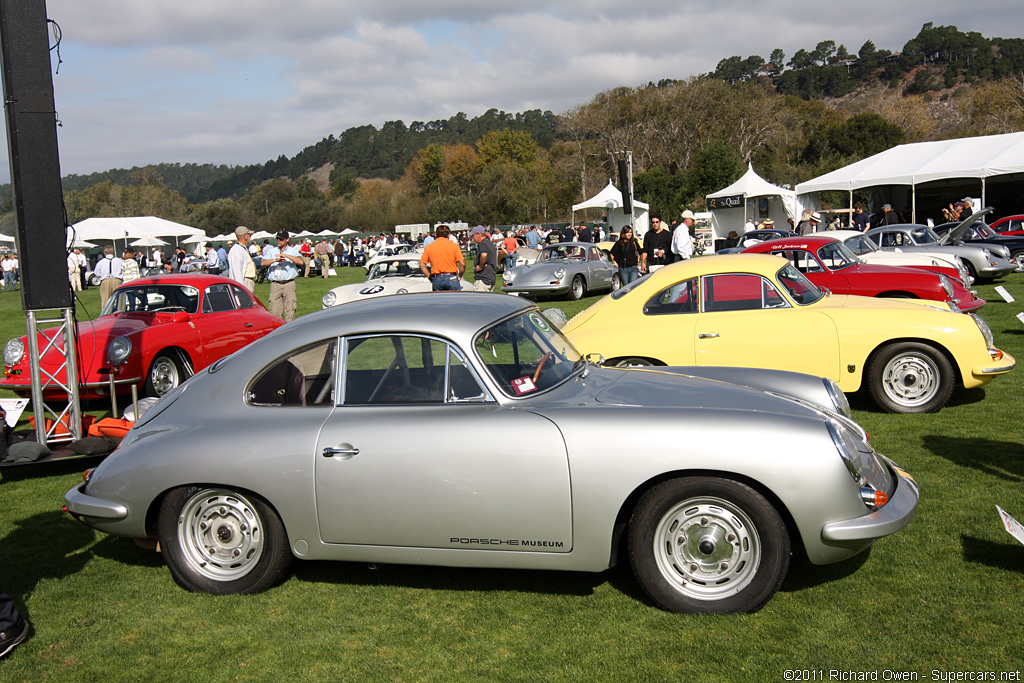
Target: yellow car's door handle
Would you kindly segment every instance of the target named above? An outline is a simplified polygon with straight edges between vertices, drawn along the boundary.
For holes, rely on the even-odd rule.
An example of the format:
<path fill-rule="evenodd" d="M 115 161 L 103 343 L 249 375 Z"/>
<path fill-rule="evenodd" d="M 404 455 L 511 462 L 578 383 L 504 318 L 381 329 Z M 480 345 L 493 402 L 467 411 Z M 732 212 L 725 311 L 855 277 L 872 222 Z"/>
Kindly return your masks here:
<path fill-rule="evenodd" d="M 720 337 L 720 333 L 703 333 L 699 334 L 699 339 L 716 338 Z"/>

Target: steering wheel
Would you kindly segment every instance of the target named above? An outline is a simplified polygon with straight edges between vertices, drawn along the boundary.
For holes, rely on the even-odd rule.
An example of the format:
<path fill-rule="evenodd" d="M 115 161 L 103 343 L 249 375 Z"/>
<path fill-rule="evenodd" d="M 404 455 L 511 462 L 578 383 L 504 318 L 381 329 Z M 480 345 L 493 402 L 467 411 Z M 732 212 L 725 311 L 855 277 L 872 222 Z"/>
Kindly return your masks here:
<path fill-rule="evenodd" d="M 536 384 L 540 374 L 545 364 L 550 358 L 554 356 L 554 352 L 550 351 L 545 353 L 539 361 L 536 369 L 532 377 L 532 381 Z"/>

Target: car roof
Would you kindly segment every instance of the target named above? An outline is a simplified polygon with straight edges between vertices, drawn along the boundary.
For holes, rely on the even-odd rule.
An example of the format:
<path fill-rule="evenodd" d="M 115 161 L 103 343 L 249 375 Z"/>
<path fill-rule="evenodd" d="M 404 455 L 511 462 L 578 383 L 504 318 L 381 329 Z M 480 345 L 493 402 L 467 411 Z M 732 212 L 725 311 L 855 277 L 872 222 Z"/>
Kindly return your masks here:
<path fill-rule="evenodd" d="M 815 250 L 824 245 L 838 241 L 838 237 L 830 235 L 804 235 L 806 236 L 786 237 L 781 237 L 759 243 L 747 248 L 750 249 L 758 249 L 767 246 L 774 248 L 783 248 L 788 246 L 794 249 L 803 249 L 807 248 Z"/>
<path fill-rule="evenodd" d="M 752 273 L 764 275 L 773 275 L 790 262 L 785 257 L 768 254 L 752 253 L 738 253 L 736 254 L 722 254 L 711 257 L 692 258 L 662 267 L 645 279 L 659 287 L 667 286 L 670 282 L 676 282 L 696 276 L 720 273 Z"/>
<path fill-rule="evenodd" d="M 187 285 L 196 287 L 201 289 L 213 284 L 223 283 L 239 285 L 237 281 L 223 276 L 200 273 L 159 273 L 138 278 L 120 286 L 133 286 L 153 284 L 174 285 Z"/>
<path fill-rule="evenodd" d="M 412 293 L 359 300 L 319 311 L 297 318 L 280 329 L 305 329 L 308 334 L 354 334 L 409 331 L 455 337 L 472 334 L 491 322 L 534 307 L 533 302 L 508 295 L 461 291 L 457 292 Z"/>

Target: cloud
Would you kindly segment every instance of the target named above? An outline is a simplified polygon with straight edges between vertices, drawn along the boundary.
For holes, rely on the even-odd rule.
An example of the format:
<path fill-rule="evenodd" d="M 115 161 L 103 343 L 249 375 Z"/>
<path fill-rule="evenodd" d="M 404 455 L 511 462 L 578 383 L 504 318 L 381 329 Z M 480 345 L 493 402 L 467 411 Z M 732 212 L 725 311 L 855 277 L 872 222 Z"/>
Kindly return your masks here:
<path fill-rule="evenodd" d="M 897 51 L 928 21 L 994 36 L 1024 36 L 1024 13 L 1007 0 L 979 0 L 969 6 L 937 7 L 919 0 L 901 4 L 867 0 L 852 14 L 845 6 L 802 0 L 771 0 L 755 5 L 737 0 L 638 0 L 625 4 L 608 0 L 521 0 L 515 3 L 489 3 L 476 0 L 393 1 L 367 0 L 251 0 L 226 4 L 205 0 L 49 0 L 48 15 L 60 24 L 63 34 L 61 71 L 53 80 L 62 127 L 59 136 L 63 172 L 83 173 L 158 162 L 250 164 L 288 154 L 351 127 L 400 119 L 407 123 L 447 118 L 461 111 L 472 118 L 493 107 L 509 112 L 539 109 L 561 113 L 608 89 L 710 72 L 725 56 L 767 55 L 776 47 L 791 55 L 829 38 L 854 53 L 869 38 L 879 47 Z"/>

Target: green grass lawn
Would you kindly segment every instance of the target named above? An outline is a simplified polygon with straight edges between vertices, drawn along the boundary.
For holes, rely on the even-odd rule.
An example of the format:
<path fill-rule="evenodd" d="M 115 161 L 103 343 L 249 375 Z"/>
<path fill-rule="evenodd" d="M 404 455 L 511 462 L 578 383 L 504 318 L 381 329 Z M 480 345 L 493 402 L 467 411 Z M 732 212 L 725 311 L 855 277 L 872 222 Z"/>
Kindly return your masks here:
<path fill-rule="evenodd" d="M 262 595 L 218 597 L 188 593 L 177 587 L 158 555 L 84 527 L 61 512 L 63 492 L 81 480 L 82 464 L 6 469 L 0 473 L 0 584 L 32 618 L 32 636 L 0 665 L 0 681 L 273 680 L 354 680 L 784 681 L 786 670 L 806 669 L 804 680 L 835 680 L 829 670 L 864 672 L 913 672 L 923 681 L 940 672 L 1011 671 L 1024 668 L 1020 621 L 1024 599 L 1024 548 L 1002 530 L 995 504 L 1024 520 L 1024 426 L 1022 420 L 1021 368 L 982 389 L 958 392 L 939 414 L 904 416 L 875 413 L 867 400 L 854 398 L 855 418 L 870 432 L 875 447 L 907 468 L 923 487 L 918 516 L 908 527 L 849 562 L 818 568 L 796 557 L 780 593 L 758 614 L 724 617 L 669 615 L 648 603 L 625 566 L 595 574 L 366 565 L 351 563 L 295 562 L 292 578 Z M 1024 308 L 1024 275 L 1014 273 L 1001 282 L 1019 301 L 1005 304 L 989 284 L 977 289 L 991 303 L 981 312 L 994 330 L 998 346 L 1024 359 L 1024 325 L 1014 317 Z M 299 281 L 299 315 L 320 309 L 320 295 L 331 286 L 356 280 L 363 271 L 344 268 L 338 278 Z M 25 331 L 19 295 L 0 292 L 0 342 Z M 596 299 L 543 303 L 561 307 L 569 317 Z M 80 314 L 98 308 L 98 289 L 84 294 Z M 265 301 L 269 290 L 264 283 L 255 293 Z"/>

